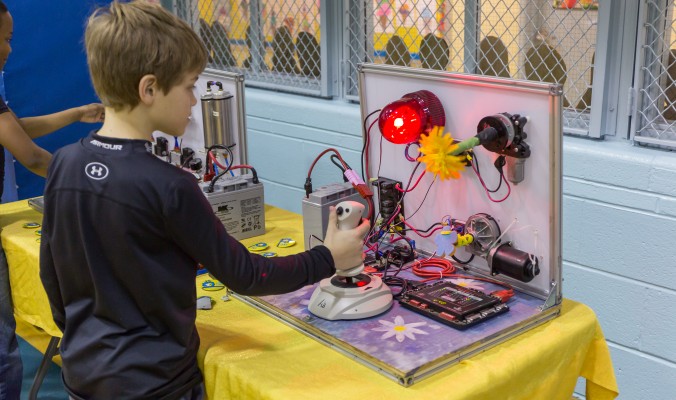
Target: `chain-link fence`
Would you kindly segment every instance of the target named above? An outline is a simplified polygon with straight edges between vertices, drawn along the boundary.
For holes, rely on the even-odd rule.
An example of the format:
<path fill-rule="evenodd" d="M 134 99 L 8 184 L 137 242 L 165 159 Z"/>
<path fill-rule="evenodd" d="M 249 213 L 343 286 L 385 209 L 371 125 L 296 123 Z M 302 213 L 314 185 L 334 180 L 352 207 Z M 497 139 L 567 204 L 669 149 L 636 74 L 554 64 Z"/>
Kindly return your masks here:
<path fill-rule="evenodd" d="M 637 125 L 634 139 L 639 142 L 672 148 L 676 148 L 676 25 L 674 21 L 674 0 L 652 0 L 646 2 L 645 7 L 642 11 L 645 16 L 643 25 L 644 29 L 639 52 L 641 59 L 639 76 Z"/>
<path fill-rule="evenodd" d="M 354 101 L 358 100 L 357 64 L 364 62 L 373 62 L 550 82 L 562 84 L 564 89 L 564 124 L 566 132 L 585 136 L 589 130 L 594 52 L 596 47 L 598 0 L 347 0 L 343 2 L 345 19 L 342 38 L 341 73 L 343 93 L 331 93 Z M 321 95 L 321 79 L 328 69 L 321 62 L 321 53 L 328 50 L 320 47 L 321 31 L 320 0 L 177 0 L 177 12 L 192 24 L 210 49 L 209 67 L 244 73 L 247 85 Z"/>
<path fill-rule="evenodd" d="M 596 46 L 598 2 L 590 0 L 376 0 L 368 1 L 364 10 L 357 6 L 361 1 L 354 0 L 349 10 L 351 39 L 348 43 L 349 62 L 364 61 L 453 71 L 549 82 L 562 84 L 564 89 L 564 124 L 568 133 L 584 135 L 588 134 L 594 54 Z M 347 98 L 356 98 L 359 92 L 354 64 L 345 86 Z M 363 35 L 361 43 L 358 38 Z"/>
<path fill-rule="evenodd" d="M 190 22 L 192 26 L 200 35 L 210 52 L 208 67 L 223 70 L 244 73 L 248 85 L 311 94 L 319 94 L 321 86 L 320 15 L 320 3 L 316 0 L 176 0 L 176 10 L 178 15 Z"/>

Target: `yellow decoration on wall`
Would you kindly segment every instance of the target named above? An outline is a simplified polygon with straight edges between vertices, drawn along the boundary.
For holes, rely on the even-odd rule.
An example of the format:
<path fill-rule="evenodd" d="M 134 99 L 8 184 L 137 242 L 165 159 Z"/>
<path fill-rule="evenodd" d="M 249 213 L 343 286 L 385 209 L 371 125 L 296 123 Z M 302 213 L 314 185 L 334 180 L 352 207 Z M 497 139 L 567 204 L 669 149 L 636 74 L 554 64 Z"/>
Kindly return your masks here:
<path fill-rule="evenodd" d="M 460 177 L 460 172 L 465 169 L 465 158 L 461 156 L 448 155 L 458 147 L 453 142 L 453 137 L 449 134 L 444 134 L 442 127 L 434 127 L 427 135 L 423 134 L 420 139 L 420 151 L 423 155 L 417 159 L 426 165 L 426 170 L 438 176 L 443 180 L 450 178 L 457 179 Z"/>

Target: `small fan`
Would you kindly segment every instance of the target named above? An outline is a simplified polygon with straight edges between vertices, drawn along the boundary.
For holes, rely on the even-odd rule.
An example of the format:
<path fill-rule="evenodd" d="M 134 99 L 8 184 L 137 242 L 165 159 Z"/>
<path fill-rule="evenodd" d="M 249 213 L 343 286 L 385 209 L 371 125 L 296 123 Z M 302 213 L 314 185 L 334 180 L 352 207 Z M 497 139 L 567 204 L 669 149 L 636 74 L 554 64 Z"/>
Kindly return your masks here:
<path fill-rule="evenodd" d="M 471 216 L 467 219 L 465 226 L 465 233 L 469 233 L 473 236 L 473 240 L 471 244 L 467 246 L 469 251 L 476 256 L 486 257 L 495 241 L 500 237 L 501 233 L 499 226 L 495 220 L 490 215 L 483 213 L 479 213 Z"/>

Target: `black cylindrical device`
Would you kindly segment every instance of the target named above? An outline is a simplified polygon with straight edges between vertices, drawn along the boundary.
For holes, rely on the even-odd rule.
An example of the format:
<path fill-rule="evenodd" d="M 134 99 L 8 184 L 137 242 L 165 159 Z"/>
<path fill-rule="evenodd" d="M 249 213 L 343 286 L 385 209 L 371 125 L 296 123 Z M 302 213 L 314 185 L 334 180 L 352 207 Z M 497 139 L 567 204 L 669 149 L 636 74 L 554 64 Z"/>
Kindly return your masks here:
<path fill-rule="evenodd" d="M 518 280 L 525 282 L 529 282 L 540 272 L 537 263 L 537 258 L 533 258 L 536 262 L 531 262 L 531 254 L 514 248 L 509 243 L 505 243 L 492 248 L 489 252 L 487 260 L 493 274 L 503 274 Z"/>

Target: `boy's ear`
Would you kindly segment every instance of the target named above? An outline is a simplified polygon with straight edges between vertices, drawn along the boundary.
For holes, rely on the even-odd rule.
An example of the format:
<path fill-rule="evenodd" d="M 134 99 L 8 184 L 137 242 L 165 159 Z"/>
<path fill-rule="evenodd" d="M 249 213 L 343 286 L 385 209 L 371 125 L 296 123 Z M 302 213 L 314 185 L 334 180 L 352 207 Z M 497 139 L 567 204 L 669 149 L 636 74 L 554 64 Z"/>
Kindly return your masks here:
<path fill-rule="evenodd" d="M 156 76 L 150 74 L 148 75 L 144 75 L 140 80 L 138 88 L 139 92 L 139 96 L 141 103 L 149 105 L 153 102 L 157 93 L 158 93 L 157 80 Z"/>

